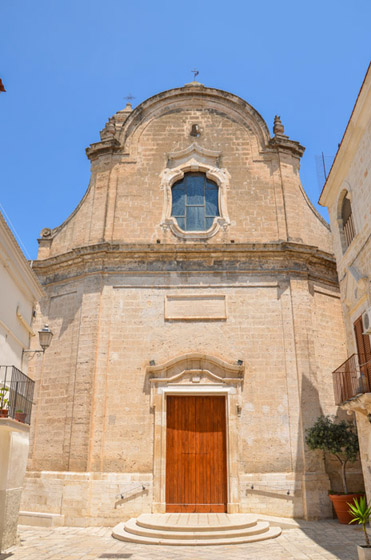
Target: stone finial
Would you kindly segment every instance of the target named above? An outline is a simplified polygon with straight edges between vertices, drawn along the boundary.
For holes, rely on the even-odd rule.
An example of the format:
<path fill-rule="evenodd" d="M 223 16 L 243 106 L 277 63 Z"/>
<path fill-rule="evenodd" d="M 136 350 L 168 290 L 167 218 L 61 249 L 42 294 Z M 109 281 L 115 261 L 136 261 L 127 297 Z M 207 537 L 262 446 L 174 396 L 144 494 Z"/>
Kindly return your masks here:
<path fill-rule="evenodd" d="M 51 232 L 52 233 L 50 228 L 44 228 L 42 229 L 40 234 L 42 238 L 47 238 L 51 236 Z"/>
<path fill-rule="evenodd" d="M 108 122 L 106 126 L 106 128 L 107 132 L 113 135 L 113 133 L 114 135 L 116 130 L 115 128 L 114 119 L 111 117 Z"/>
<path fill-rule="evenodd" d="M 277 135 L 284 134 L 284 127 L 281 121 L 281 117 L 276 115 L 274 118 L 274 122 L 273 131 L 275 135 Z"/>
<path fill-rule="evenodd" d="M 115 135 L 116 131 L 115 122 L 114 117 L 110 117 L 104 128 L 100 133 L 101 139 L 106 139 Z"/>
<path fill-rule="evenodd" d="M 186 83 L 184 87 L 204 87 L 204 84 L 201 83 L 196 81 L 191 81 L 193 82 Z"/>

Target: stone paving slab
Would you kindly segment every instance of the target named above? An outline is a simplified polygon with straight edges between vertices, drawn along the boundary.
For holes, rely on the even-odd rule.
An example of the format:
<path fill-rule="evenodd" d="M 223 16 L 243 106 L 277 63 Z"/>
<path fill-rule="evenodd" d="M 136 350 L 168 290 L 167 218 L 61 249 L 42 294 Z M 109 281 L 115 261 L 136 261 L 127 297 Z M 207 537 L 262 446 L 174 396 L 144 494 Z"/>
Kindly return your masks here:
<path fill-rule="evenodd" d="M 45 528 L 25 526 L 19 526 L 20 543 L 0 556 L 0 560 L 153 560 L 299 560 L 357 560 L 356 544 L 364 542 L 361 527 L 341 525 L 332 520 L 316 522 L 300 522 L 300 529 L 284 529 L 282 535 L 275 539 L 258 543 L 235 545 L 179 548 L 168 546 L 143 545 L 121 542 L 111 537 L 112 528 L 90 527 L 86 528 L 66 527 Z"/>

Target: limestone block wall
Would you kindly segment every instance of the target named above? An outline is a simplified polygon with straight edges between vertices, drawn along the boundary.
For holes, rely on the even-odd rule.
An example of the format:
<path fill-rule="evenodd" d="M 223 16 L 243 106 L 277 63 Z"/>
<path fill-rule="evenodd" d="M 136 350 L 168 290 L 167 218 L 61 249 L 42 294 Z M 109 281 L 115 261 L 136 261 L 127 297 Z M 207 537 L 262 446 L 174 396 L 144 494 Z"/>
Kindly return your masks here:
<path fill-rule="evenodd" d="M 88 191 L 76 209 L 60 227 L 43 230 L 35 269 L 48 294 L 40 304 L 39 322 L 47 322 L 55 334 L 48 353 L 33 362 L 32 374 L 36 380 L 36 406 L 33 418 L 29 471 L 22 509 L 63 515 L 68 525 L 110 524 L 143 511 L 163 510 L 164 413 L 162 390 L 167 387 L 166 377 L 155 387 L 149 363 L 166 364 L 175 359 L 186 364 L 189 356 L 207 357 L 208 367 L 244 374 L 233 383 L 212 373 L 206 381 L 226 394 L 230 437 L 229 507 L 233 511 L 252 511 L 310 518 L 328 516 L 327 492 L 330 482 L 321 456 L 308 452 L 304 446 L 305 431 L 320 413 L 335 413 L 330 373 L 345 356 L 344 332 L 329 229 L 307 199 L 299 181 L 300 158 L 305 149 L 283 133 L 283 124 L 275 125 L 273 138 L 259 113 L 239 97 L 195 83 L 157 95 L 132 110 L 129 106 L 114 115 L 101 133 L 101 140 L 87 148 L 92 173 Z M 213 177 L 219 186 L 220 215 L 210 232 L 178 232 L 171 216 L 171 185 L 187 171 L 199 171 Z M 144 493 L 117 501 L 122 486 L 146 482 Z M 183 390 L 190 381 L 185 374 L 175 382 Z M 195 122 L 201 134 L 196 137 L 191 134 Z"/>
<path fill-rule="evenodd" d="M 163 242 L 175 244 L 179 241 L 162 223 L 166 194 L 163 182 L 163 173 L 175 166 L 187 167 L 187 158 L 193 162 L 206 164 L 228 174 L 227 186 L 223 198 L 231 223 L 212 237 L 212 242 L 218 244 L 228 242 L 271 242 L 277 240 L 288 240 L 316 246 L 325 251 L 331 251 L 331 240 L 328 226 L 315 210 L 304 193 L 299 176 L 300 156 L 304 150 L 297 142 L 290 141 L 287 136 L 275 136 L 273 145 L 268 129 L 262 118 L 245 102 L 225 92 L 208 88 L 195 87 L 172 90 L 149 100 L 133 111 L 129 110 L 122 121 L 122 111 L 114 115 L 115 135 L 110 137 L 108 150 L 106 136 L 87 150 L 92 161 L 90 185 L 82 201 L 65 223 L 52 230 L 43 229 L 39 253 L 39 260 L 63 253 L 75 248 L 102 242 L 148 243 Z M 175 156 L 193 145 L 200 151 L 179 159 Z M 195 121 L 202 131 L 197 139 L 189 135 Z"/>
<path fill-rule="evenodd" d="M 239 272 L 214 256 L 203 273 L 179 271 L 185 267 L 198 268 L 200 263 L 184 262 L 176 272 L 169 271 L 167 258 L 153 263 L 150 270 L 133 271 L 141 260 L 136 258 L 131 271 L 79 275 L 77 268 L 74 277 L 61 279 L 49 269 L 50 278 L 59 278 L 48 286 L 49 297 L 40 306 L 54 333 L 52 344 L 42 362 L 35 362 L 34 375 L 37 381 L 35 414 L 32 420 L 32 450 L 22 510 L 60 513 L 68 524 L 106 524 L 152 509 L 154 440 L 154 417 L 146 368 L 151 360 L 160 363 L 191 352 L 206 354 L 234 363 L 240 358 L 245 364 L 240 411 L 237 422 L 240 510 L 291 516 L 323 517 L 330 513 L 324 499 L 330 484 L 322 458 L 304 451 L 304 431 L 320 413 L 335 413 L 330 373 L 338 360 L 346 356 L 339 296 L 334 275 L 325 282 L 294 275 L 290 277 L 271 261 L 270 270 L 259 274 L 244 271 L 242 258 Z M 182 320 L 174 320 L 166 316 L 166 298 L 181 295 L 190 300 L 196 295 L 226 298 L 226 316 L 215 320 L 189 318 L 186 312 Z M 136 481 L 148 483 L 146 492 L 119 503 L 116 495 Z M 251 254 L 246 261 L 255 269 L 260 257 Z M 98 510 L 96 504 L 100 491 L 102 496 Z M 324 328 L 332 337 L 322 337 Z"/>

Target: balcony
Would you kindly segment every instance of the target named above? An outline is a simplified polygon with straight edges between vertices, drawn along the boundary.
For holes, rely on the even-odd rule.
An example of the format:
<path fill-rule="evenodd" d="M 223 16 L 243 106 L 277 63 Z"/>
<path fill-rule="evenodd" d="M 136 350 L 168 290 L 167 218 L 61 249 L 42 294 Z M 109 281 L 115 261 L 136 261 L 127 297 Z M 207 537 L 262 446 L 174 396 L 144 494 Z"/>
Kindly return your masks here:
<path fill-rule="evenodd" d="M 333 372 L 333 380 L 335 400 L 335 404 L 339 405 L 360 395 L 371 392 L 371 360 L 365 363 L 359 364 L 358 355 L 354 354 L 349 358 L 334 371 Z"/>
<path fill-rule="evenodd" d="M 9 417 L 24 423 L 30 424 L 31 413 L 32 409 L 34 389 L 34 381 L 19 370 L 14 366 L 0 366 L 0 417 Z"/>

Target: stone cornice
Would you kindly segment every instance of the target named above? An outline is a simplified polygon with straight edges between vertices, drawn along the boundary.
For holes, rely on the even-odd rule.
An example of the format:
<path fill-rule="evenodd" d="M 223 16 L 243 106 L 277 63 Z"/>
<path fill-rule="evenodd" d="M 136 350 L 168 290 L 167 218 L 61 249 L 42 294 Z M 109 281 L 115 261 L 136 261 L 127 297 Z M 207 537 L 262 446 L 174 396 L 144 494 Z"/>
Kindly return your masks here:
<path fill-rule="evenodd" d="M 37 301 L 45 295 L 41 286 L 33 270 L 24 255 L 1 213 L 0 214 L 0 259 L 8 270 L 14 280 L 19 286 L 21 290 L 35 301 Z"/>
<path fill-rule="evenodd" d="M 371 116 L 371 64 L 370 64 L 356 101 L 341 142 L 325 184 L 319 199 L 319 204 L 329 207 L 336 198 L 337 193 L 346 177 L 350 167 L 353 161 L 360 142 L 365 132 Z"/>
<path fill-rule="evenodd" d="M 102 155 L 108 155 L 120 152 L 121 148 L 120 142 L 116 138 L 112 136 L 111 138 L 108 138 L 96 143 L 91 144 L 86 150 L 87 157 L 92 161 L 98 157 Z"/>
<path fill-rule="evenodd" d="M 299 142 L 291 140 L 288 136 L 281 134 L 277 134 L 272 138 L 270 139 L 268 145 L 270 149 L 272 149 L 283 152 L 288 153 L 300 159 L 303 156 L 305 149 Z"/>
<path fill-rule="evenodd" d="M 333 255 L 322 251 L 316 247 L 288 242 L 273 242 L 275 243 L 243 244 L 207 244 L 197 243 L 191 245 L 181 244 L 134 244 L 104 243 L 77 248 L 63 254 L 34 262 L 34 269 L 45 284 L 61 281 L 65 279 L 91 274 L 119 274 L 134 273 L 138 274 L 178 272 L 263 274 L 293 274 L 321 279 L 333 285 L 337 285 L 335 261 Z"/>

